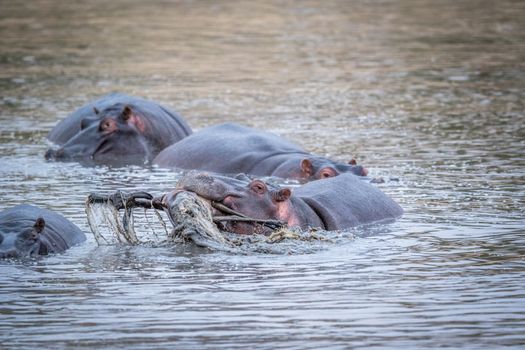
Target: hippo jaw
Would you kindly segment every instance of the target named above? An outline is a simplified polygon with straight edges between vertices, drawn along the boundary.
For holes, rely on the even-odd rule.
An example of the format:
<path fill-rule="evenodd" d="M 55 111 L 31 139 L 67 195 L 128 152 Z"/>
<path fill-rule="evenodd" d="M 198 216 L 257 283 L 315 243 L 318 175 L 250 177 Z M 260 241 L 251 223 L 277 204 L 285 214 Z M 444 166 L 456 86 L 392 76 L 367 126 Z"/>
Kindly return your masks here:
<path fill-rule="evenodd" d="M 270 234 L 273 230 L 263 223 L 267 221 L 275 221 L 282 220 L 279 216 L 279 207 L 281 203 L 287 200 L 291 193 L 289 189 L 276 189 L 269 190 L 266 183 L 258 179 L 250 181 L 242 177 L 233 178 L 211 175 L 204 173 L 197 174 L 190 172 L 180 180 L 172 194 L 182 191 L 192 192 L 203 199 L 210 201 L 213 208 L 212 213 L 214 217 L 220 216 L 226 218 L 219 223 L 221 230 L 241 234 Z M 165 203 L 170 203 L 170 197 L 164 199 Z"/>
<path fill-rule="evenodd" d="M 11 233 L 3 235 L 0 232 L 0 258 L 4 259 L 5 258 L 18 258 L 19 256 L 19 252 L 16 248 L 15 245 L 16 235 L 15 233 Z"/>
<path fill-rule="evenodd" d="M 164 195 L 160 200 L 161 204 L 169 212 L 173 206 L 172 203 L 176 203 L 176 197 L 182 193 L 190 193 L 201 199 L 209 203 L 210 210 L 212 215 L 212 220 L 219 230 L 239 234 L 270 234 L 272 230 L 258 223 L 254 220 L 250 222 L 238 221 L 244 219 L 244 214 L 235 211 L 224 203 L 224 198 L 222 199 L 214 197 L 214 199 L 201 195 L 196 192 L 188 190 L 175 190 Z"/>
<path fill-rule="evenodd" d="M 46 160 L 69 161 L 77 160 L 89 164 L 114 164 L 118 165 L 133 164 L 144 164 L 153 158 L 151 147 L 146 137 L 147 121 L 134 113 L 128 105 L 118 115 L 113 115 L 116 111 L 112 109 L 107 112 L 111 114 L 103 113 L 98 116 L 85 118 L 81 123 L 81 130 L 58 149 L 49 149 L 45 155 Z"/>
<path fill-rule="evenodd" d="M 0 241 L 0 258 L 26 258 L 36 256 L 39 254 L 40 247 L 41 245 L 40 236 L 45 226 L 45 222 L 43 218 L 38 218 L 32 228 L 26 229 L 19 233 L 12 232 L 6 236 L 0 235 L 2 239 Z"/>
<path fill-rule="evenodd" d="M 35 257 L 39 255 L 40 245 L 40 241 L 36 241 L 28 247 L 26 248 L 28 249 L 21 250 L 13 246 L 13 247 L 4 251 L 0 251 L 0 259 L 11 258 L 26 258 Z"/>
<path fill-rule="evenodd" d="M 223 231 L 240 234 L 247 235 L 257 234 L 268 235 L 273 231 L 271 228 L 265 226 L 255 219 L 251 218 L 245 218 L 250 219 L 254 221 L 239 221 L 239 215 L 229 210 L 233 210 L 220 202 L 212 202 L 212 213 L 215 222 L 218 228 Z M 240 219 L 244 218 L 242 215 Z"/>
<path fill-rule="evenodd" d="M 9 257 L 18 258 L 29 258 L 38 256 L 39 254 L 41 243 L 40 239 L 36 239 L 31 241 L 24 241 L 22 245 L 15 245 L 15 247 L 8 252 Z"/>
<path fill-rule="evenodd" d="M 86 130 L 71 139 L 64 145 L 56 149 L 49 149 L 45 155 L 46 160 L 65 161 L 79 161 L 89 164 L 135 164 L 144 164 L 151 160 L 152 156 L 146 141 L 141 135 L 131 131 L 116 131 L 103 135 L 95 135 L 95 137 L 89 137 L 89 130 Z"/>

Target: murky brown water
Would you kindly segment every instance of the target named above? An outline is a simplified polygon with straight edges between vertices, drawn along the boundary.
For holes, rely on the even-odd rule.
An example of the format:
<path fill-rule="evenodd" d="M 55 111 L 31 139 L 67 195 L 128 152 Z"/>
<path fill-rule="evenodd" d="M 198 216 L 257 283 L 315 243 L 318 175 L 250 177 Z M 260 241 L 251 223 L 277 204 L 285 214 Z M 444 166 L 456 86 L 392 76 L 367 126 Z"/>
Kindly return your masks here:
<path fill-rule="evenodd" d="M 355 157 L 370 168 L 371 175 L 400 179 L 380 186 L 405 207 L 406 215 L 397 223 L 369 232 L 351 231 L 358 236 L 309 254 L 239 256 L 187 247 L 98 247 L 93 240 L 62 254 L 28 262 L 0 261 L 0 337 L 2 349 L 65 348 L 132 349 L 197 348 L 426 348 L 522 348 L 525 344 L 525 170 L 525 4 L 521 1 L 266 1 L 262 2 L 152 1 L 109 1 L 71 2 L 46 0 L 20 2 L 0 1 L 0 209 L 24 202 L 56 209 L 88 232 L 83 205 L 87 193 L 137 187 L 157 194 L 171 187 L 178 175 L 161 170 L 132 167 L 123 169 L 85 168 L 75 164 L 45 162 L 46 133 L 71 110 L 107 92 L 118 91 L 154 99 L 178 110 L 195 129 L 228 120 L 275 131 L 318 153 L 341 159 Z"/>

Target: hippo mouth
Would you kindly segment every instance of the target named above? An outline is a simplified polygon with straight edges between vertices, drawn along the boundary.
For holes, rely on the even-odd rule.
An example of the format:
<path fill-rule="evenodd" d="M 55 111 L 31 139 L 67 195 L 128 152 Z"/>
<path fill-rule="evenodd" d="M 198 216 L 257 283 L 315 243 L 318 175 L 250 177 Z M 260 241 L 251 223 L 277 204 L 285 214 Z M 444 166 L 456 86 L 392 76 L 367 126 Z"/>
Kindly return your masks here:
<path fill-rule="evenodd" d="M 218 226 L 219 229 L 229 232 L 244 234 L 262 234 L 267 235 L 274 231 L 286 226 L 287 226 L 286 222 L 268 219 L 257 219 L 249 217 L 230 208 L 219 202 L 211 202 L 214 223 Z"/>
<path fill-rule="evenodd" d="M 210 207 L 213 222 L 218 228 L 220 230 L 232 233 L 243 234 L 262 234 L 267 235 L 274 231 L 287 226 L 287 223 L 279 220 L 263 219 L 258 219 L 249 217 L 227 206 L 223 202 L 224 198 L 220 199 L 220 198 L 209 199 L 195 192 L 187 190 L 176 190 L 168 194 L 168 199 L 164 195 L 162 204 L 169 212 L 169 202 L 172 202 L 177 195 L 181 193 L 189 193 L 208 203 Z"/>
<path fill-rule="evenodd" d="M 131 211 L 135 207 L 141 207 L 147 209 L 157 209 L 166 212 L 172 221 L 178 221 L 172 219 L 179 216 L 177 205 L 177 196 L 181 194 L 195 196 L 208 207 L 211 214 L 209 220 L 220 230 L 232 233 L 241 234 L 262 234 L 267 235 L 274 231 L 287 226 L 286 222 L 276 220 L 251 218 L 224 205 L 219 198 L 210 199 L 189 190 L 179 189 L 154 198 L 151 194 L 144 192 L 126 193 L 119 191 L 109 196 L 100 196 L 92 193 L 87 200 L 88 203 L 109 203 L 118 210 L 124 209 L 127 213 L 124 217 L 129 216 Z M 125 229 L 128 224 L 127 220 L 123 220 Z"/>
<path fill-rule="evenodd" d="M 0 259 L 20 259 L 33 258 L 38 256 L 39 254 L 40 245 L 40 241 L 36 241 L 27 251 L 21 251 L 15 248 L 12 248 L 4 251 L 0 251 Z"/>
<path fill-rule="evenodd" d="M 286 225 L 286 223 L 273 219 L 262 219 L 251 217 L 232 208 L 232 203 L 243 197 L 246 186 L 245 179 L 238 176 L 234 178 L 225 178 L 221 176 L 212 176 L 207 173 L 190 172 L 183 176 L 178 182 L 175 190 L 164 195 L 163 200 L 167 208 L 171 202 L 173 202 L 176 195 L 181 192 L 189 192 L 210 203 L 214 223 L 222 230 L 229 232 L 241 234 L 269 234 L 273 231 Z"/>
<path fill-rule="evenodd" d="M 7 251 L 0 252 L 0 259 L 16 258 L 19 256 L 17 251 L 15 249 L 11 249 L 9 250 L 5 250 Z"/>

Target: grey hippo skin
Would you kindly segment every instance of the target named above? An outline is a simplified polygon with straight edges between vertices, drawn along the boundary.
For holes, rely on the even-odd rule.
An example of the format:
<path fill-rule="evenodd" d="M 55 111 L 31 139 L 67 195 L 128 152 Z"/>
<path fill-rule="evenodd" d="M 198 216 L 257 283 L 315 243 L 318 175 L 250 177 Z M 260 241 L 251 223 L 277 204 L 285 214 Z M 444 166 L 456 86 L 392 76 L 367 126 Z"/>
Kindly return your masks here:
<path fill-rule="evenodd" d="M 48 134 L 48 139 L 60 146 L 55 149 L 49 149 L 46 154 L 46 159 L 61 161 L 78 161 L 87 165 L 104 164 L 113 165 L 142 164 L 149 163 L 161 150 L 191 134 L 191 129 L 178 114 L 154 102 L 118 93 L 114 93 L 105 96 L 80 108 L 58 123 Z"/>
<path fill-rule="evenodd" d="M 366 176 L 367 172 L 362 166 L 335 162 L 324 157 L 312 155 L 296 145 L 274 134 L 231 123 L 227 123 L 206 128 L 177 143 L 163 150 L 152 162 L 162 167 L 195 170 L 203 170 L 226 174 L 246 173 L 261 176 L 273 176 L 308 181 L 336 176 L 340 174 L 349 172 L 358 175 Z"/>
<path fill-rule="evenodd" d="M 321 181 L 313 181 L 296 188 L 282 187 L 270 184 L 259 179 L 251 180 L 243 174 L 233 178 L 205 173 L 190 172 L 179 181 L 175 190 L 164 195 L 160 200 L 165 207 L 170 207 L 170 204 L 182 190 L 192 192 L 208 200 L 218 202 L 231 209 L 252 218 L 278 220 L 284 221 L 291 227 L 297 226 L 303 229 L 312 228 L 318 228 L 326 230 L 342 230 L 360 225 L 378 222 L 389 222 L 401 216 L 404 212 L 399 205 L 373 185 L 352 174 L 344 174 Z M 265 234 L 270 233 L 269 229 L 249 223 L 239 222 L 232 222 L 223 228 L 228 231 L 244 234 L 260 233 Z"/>
<path fill-rule="evenodd" d="M 7 209 L 0 212 L 0 258 L 24 258 L 28 257 L 62 252 L 74 245 L 84 242 L 86 238 L 83 232 L 77 227 L 62 216 L 46 209 L 42 209 L 34 206 L 24 204 Z"/>

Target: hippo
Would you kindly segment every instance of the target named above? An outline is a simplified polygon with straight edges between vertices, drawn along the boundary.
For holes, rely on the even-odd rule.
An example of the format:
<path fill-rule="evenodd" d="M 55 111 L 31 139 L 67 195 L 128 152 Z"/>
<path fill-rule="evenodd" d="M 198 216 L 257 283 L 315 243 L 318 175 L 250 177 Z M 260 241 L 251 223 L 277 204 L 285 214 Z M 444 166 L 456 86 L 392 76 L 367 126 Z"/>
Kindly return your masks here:
<path fill-rule="evenodd" d="M 315 228 L 326 230 L 342 230 L 361 225 L 375 223 L 384 223 L 395 220 L 403 214 L 403 209 L 395 202 L 372 184 L 361 180 L 357 175 L 347 173 L 321 181 L 311 181 L 296 188 L 282 187 L 260 179 L 251 179 L 243 174 L 234 177 L 230 177 L 208 173 L 190 172 L 180 179 L 174 190 L 153 200 L 165 208 L 171 208 L 179 193 L 189 192 L 226 208 L 222 210 L 215 209 L 214 215 L 223 216 L 235 212 L 254 219 L 282 221 L 290 227 L 298 227 L 302 229 Z M 270 234 L 272 229 L 254 222 L 236 221 L 227 220 L 220 228 L 226 231 L 242 234 Z M 214 208 L 220 207 L 213 204 Z"/>
<path fill-rule="evenodd" d="M 164 148 L 186 137 L 192 133 L 191 129 L 179 115 L 163 106 L 151 101 L 118 93 L 113 93 L 103 97 L 80 108 L 58 123 L 48 134 L 48 139 L 58 145 L 57 149 L 49 149 L 45 156 L 47 160 L 68 161 L 79 161 L 86 165 L 106 164 L 111 165 L 143 164 L 148 163 Z"/>
<path fill-rule="evenodd" d="M 25 204 L 6 209 L 0 212 L 0 258 L 25 258 L 62 252 L 75 245 L 85 241 L 86 237 L 80 229 L 62 216 L 52 211 Z"/>
<path fill-rule="evenodd" d="M 351 173 L 361 176 L 367 176 L 367 170 L 353 161 L 348 164 L 336 162 L 324 157 L 310 154 L 299 146 L 275 134 L 258 130 L 233 123 L 226 123 L 206 128 L 166 148 L 155 157 L 152 163 L 161 167 L 191 170 L 202 170 L 226 174 L 246 173 L 261 176 L 273 176 L 283 178 L 295 179 L 304 182 L 320 179 L 333 177 L 343 173 Z"/>

